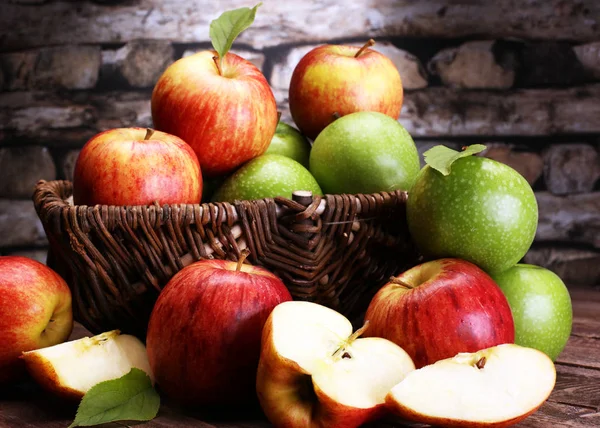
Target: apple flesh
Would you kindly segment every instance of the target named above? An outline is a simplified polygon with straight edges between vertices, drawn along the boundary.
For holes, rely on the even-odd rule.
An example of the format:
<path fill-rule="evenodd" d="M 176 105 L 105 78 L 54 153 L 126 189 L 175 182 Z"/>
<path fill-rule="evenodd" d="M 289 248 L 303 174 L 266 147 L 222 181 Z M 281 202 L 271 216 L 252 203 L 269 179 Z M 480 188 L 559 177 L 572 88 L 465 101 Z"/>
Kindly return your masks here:
<path fill-rule="evenodd" d="M 472 263 L 459 259 L 441 259 L 424 263 L 410 269 L 394 278 L 377 292 L 370 303 L 365 318 L 372 323 L 366 335 L 386 338 L 401 346 L 411 357 L 418 368 L 455 355 L 461 352 L 471 352 L 501 344 L 514 342 L 515 327 L 510 307 L 502 291 L 489 275 Z"/>
<path fill-rule="evenodd" d="M 360 111 L 374 111 L 383 113 L 396 120 L 399 116 L 403 100 L 403 89 L 400 74 L 391 60 L 373 49 L 342 45 L 323 45 L 313 49 L 302 58 L 294 69 L 289 88 L 289 103 L 291 114 L 295 123 L 303 134 L 314 140 L 324 128 L 338 117 Z"/>
<path fill-rule="evenodd" d="M 461 353 L 450 359 L 445 359 L 409 373 L 404 380 L 392 388 L 386 398 L 386 404 L 391 411 L 401 417 L 412 421 L 447 427 L 506 427 L 517 423 L 536 411 L 546 400 L 554 388 L 556 377 L 555 367 L 551 360 L 542 352 L 513 344 L 505 344 L 471 353 Z"/>
<path fill-rule="evenodd" d="M 198 156 L 203 173 L 210 177 L 227 174 L 245 162 L 265 152 L 275 132 L 278 120 L 277 108 L 273 93 L 266 79 L 259 69 L 250 62 L 230 52 L 223 56 L 220 73 L 213 58 L 218 54 L 214 51 L 204 51 L 180 59 L 168 67 L 158 81 L 153 91 L 151 105 L 153 122 L 157 129 L 176 135 L 189 143 Z"/>
<path fill-rule="evenodd" d="M 121 334 L 115 330 L 91 337 L 87 337 L 38 350 L 24 352 L 21 357 L 25 362 L 28 371 L 35 381 L 48 391 L 67 399 L 78 400 L 95 385 L 101 382 L 118 378 L 126 374 L 134 367 L 144 371 L 152 378 L 146 350 L 142 342 L 134 336 Z"/>
<path fill-rule="evenodd" d="M 572 325 L 572 305 L 568 289 L 560 277 L 553 272 L 542 267 L 528 264 L 518 264 L 493 277 L 505 295 L 511 308 L 515 324 L 515 344 L 537 349 L 545 353 L 554 361 L 563 350 L 570 336 Z"/>
<path fill-rule="evenodd" d="M 266 416 L 275 426 L 298 427 L 355 427 L 383 415 L 385 396 L 391 388 L 414 369 L 414 364 L 406 352 L 392 342 L 379 338 L 358 338 L 362 330 L 352 333 L 352 325 L 344 316 L 329 308 L 311 302 L 295 301 L 282 303 L 275 308 L 268 319 L 263 330 L 261 355 L 257 374 L 256 387 L 261 406 Z"/>
<path fill-rule="evenodd" d="M 182 269 L 169 281 L 159 296 L 150 317 L 146 342 L 150 365 L 160 388 L 168 396 L 185 405 L 203 406 L 246 403 L 255 398 L 255 380 L 260 351 L 260 339 L 263 326 L 272 309 L 281 302 L 291 300 L 291 295 L 283 283 L 277 276 L 263 268 L 242 263 L 244 254 L 238 262 L 223 260 L 201 260 Z"/>
<path fill-rule="evenodd" d="M 162 132 L 139 128 L 117 128 L 100 133 L 87 142 L 78 156 L 75 167 L 73 181 L 73 200 L 76 205 L 147 205 L 156 202 L 160 204 L 199 203 L 202 195 L 202 177 L 197 157 L 188 144 L 179 138 Z"/>
<path fill-rule="evenodd" d="M 22 352 L 51 346 L 65 341 L 69 337 L 73 326 L 71 293 L 66 283 L 58 274 L 48 267 L 34 260 L 19 256 L 1 256 L 0 264 L 0 383 L 15 380 L 25 373 L 23 362 L 19 358 Z"/>

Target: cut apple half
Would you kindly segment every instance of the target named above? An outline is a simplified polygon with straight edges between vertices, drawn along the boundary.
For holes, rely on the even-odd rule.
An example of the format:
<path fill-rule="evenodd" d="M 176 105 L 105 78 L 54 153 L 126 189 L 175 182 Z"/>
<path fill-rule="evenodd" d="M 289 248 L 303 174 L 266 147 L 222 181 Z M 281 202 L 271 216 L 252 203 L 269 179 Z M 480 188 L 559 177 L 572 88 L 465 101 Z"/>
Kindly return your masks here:
<path fill-rule="evenodd" d="M 352 333 L 353 328 L 349 320 L 336 311 L 314 303 L 298 301 L 280 303 L 270 315 L 263 330 L 261 355 L 257 377 L 257 393 L 265 415 L 275 426 L 286 426 L 355 427 L 380 416 L 384 410 L 385 397 L 391 388 L 415 368 L 411 359 L 404 350 L 390 341 L 380 338 L 359 338 L 364 328 Z"/>
<path fill-rule="evenodd" d="M 472 353 L 460 353 L 452 358 L 442 360 L 414 371 L 406 376 L 404 380 L 392 388 L 386 399 L 386 404 L 391 411 L 401 417 L 412 421 L 447 427 L 503 427 L 512 425 L 524 419 L 538 409 L 546 400 L 554 388 L 556 377 L 555 365 L 545 354 L 537 350 L 512 344 L 504 344 Z"/>
<path fill-rule="evenodd" d="M 60 396 L 71 399 L 80 399 L 87 391 L 100 382 L 118 378 L 126 374 L 133 368 L 141 369 L 148 374 L 153 381 L 145 347 L 141 341 L 132 335 L 121 335 L 117 329 L 91 337 L 87 337 L 53 346 L 23 353 L 21 357 L 25 362 L 28 371 L 34 380 L 47 390 Z"/>

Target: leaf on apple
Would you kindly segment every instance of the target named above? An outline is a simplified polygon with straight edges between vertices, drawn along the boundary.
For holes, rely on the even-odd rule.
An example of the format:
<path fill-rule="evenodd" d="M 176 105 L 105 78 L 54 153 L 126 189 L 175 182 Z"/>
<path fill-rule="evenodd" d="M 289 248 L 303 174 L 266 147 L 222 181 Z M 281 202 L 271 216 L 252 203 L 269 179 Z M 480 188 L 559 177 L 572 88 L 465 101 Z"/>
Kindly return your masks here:
<path fill-rule="evenodd" d="M 219 70 L 221 66 L 222 59 L 230 49 L 234 41 L 239 35 L 242 32 L 250 26 L 254 21 L 257 9 L 263 3 L 261 2 L 252 8 L 244 7 L 224 12 L 216 19 L 210 22 L 209 35 L 213 46 L 219 56 Z"/>
<path fill-rule="evenodd" d="M 80 426 L 90 426 L 122 420 L 149 421 L 157 415 L 160 405 L 160 397 L 153 387 L 150 377 L 140 369 L 132 368 L 130 372 L 119 378 L 99 383 L 90 389 L 84 396 L 78 408 L 75 419 L 69 428 Z"/>
<path fill-rule="evenodd" d="M 424 157 L 425 163 L 445 176 L 449 175 L 450 173 L 452 163 L 458 159 L 479 153 L 486 149 L 486 146 L 481 144 L 475 144 L 466 147 L 460 152 L 441 145 L 436 146 L 424 152 Z"/>

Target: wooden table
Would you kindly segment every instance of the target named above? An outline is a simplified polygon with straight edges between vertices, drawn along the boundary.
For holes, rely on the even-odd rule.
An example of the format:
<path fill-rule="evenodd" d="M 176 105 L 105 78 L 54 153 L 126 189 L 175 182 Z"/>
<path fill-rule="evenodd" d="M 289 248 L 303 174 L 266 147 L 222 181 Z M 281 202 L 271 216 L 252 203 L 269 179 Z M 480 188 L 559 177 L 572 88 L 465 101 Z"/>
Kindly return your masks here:
<path fill-rule="evenodd" d="M 589 288 L 571 288 L 574 316 L 572 335 L 565 349 L 556 362 L 557 374 L 557 382 L 554 390 L 548 401 L 534 414 L 516 427 L 550 427 L 554 428 L 571 427 L 600 427 L 600 290 Z M 47 394 L 31 382 L 25 382 L 18 385 L 0 389 L 0 428 L 38 427 L 49 428 L 67 427 L 73 419 L 76 408 L 67 406 Z M 270 426 L 258 410 L 246 410 L 240 413 L 239 409 L 229 409 L 221 413 L 201 412 L 197 414 L 182 411 L 169 403 L 163 403 L 157 418 L 150 422 L 136 425 L 151 428 L 192 427 L 209 428 L 213 427 L 226 428 L 261 428 Z M 406 424 L 392 418 L 368 426 L 387 428 L 424 425 Z M 73 333 L 73 337 L 80 337 L 86 332 L 79 326 Z M 106 424 L 105 427 L 121 427 L 135 424 Z"/>

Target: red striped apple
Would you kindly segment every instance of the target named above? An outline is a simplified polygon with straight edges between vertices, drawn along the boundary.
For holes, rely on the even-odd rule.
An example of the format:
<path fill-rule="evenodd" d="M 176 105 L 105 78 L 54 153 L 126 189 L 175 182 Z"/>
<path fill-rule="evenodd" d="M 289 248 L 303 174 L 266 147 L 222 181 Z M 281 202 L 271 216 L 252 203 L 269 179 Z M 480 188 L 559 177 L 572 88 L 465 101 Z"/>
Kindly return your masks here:
<path fill-rule="evenodd" d="M 177 61 L 167 68 L 156 84 L 152 96 L 152 116 L 155 128 L 181 137 L 196 151 L 204 174 L 211 176 L 227 174 L 243 163 L 265 152 L 275 132 L 278 120 L 277 108 L 273 93 L 266 79 L 259 69 L 250 62 L 232 53 L 227 53 L 219 64 L 216 51 L 203 51 Z"/>
<path fill-rule="evenodd" d="M 272 273 L 263 268 L 242 263 L 246 255 L 242 255 L 239 262 L 223 260 L 202 260 L 180 270 L 168 283 L 159 296 L 150 317 L 146 344 L 151 369 L 160 388 L 167 395 L 183 404 L 200 406 L 247 403 L 256 399 L 255 382 L 260 350 L 261 333 L 267 318 L 275 306 L 282 302 L 291 300 L 291 295 L 281 280 Z"/>
<path fill-rule="evenodd" d="M 71 333 L 73 322 L 70 290 L 64 280 L 50 268 L 34 260 L 18 256 L 1 256 L 0 261 L 0 382 L 14 380 L 24 373 L 25 364 L 19 358 L 23 352 L 51 346 L 65 341 Z"/>
<path fill-rule="evenodd" d="M 402 347 L 412 358 L 417 368 L 451 357 L 461 352 L 473 352 L 504 343 L 514 343 L 515 329 L 510 306 L 502 291 L 489 275 L 472 263 L 459 259 L 441 259 L 420 264 L 392 279 L 377 292 L 368 307 L 365 319 L 370 321 L 371 326 L 365 335 L 387 338 Z"/>
<path fill-rule="evenodd" d="M 197 157 L 191 148 L 180 138 L 166 133 L 140 128 L 117 128 L 100 133 L 88 141 L 80 152 L 76 162 L 73 181 L 73 196 L 75 205 L 148 205 L 156 201 L 160 204 L 200 203 L 202 191 L 202 177 Z"/>
<path fill-rule="evenodd" d="M 375 43 L 371 41 L 361 48 L 343 45 L 322 45 L 308 52 L 300 61 L 294 70 L 289 89 L 289 105 L 293 120 L 303 134 L 314 140 L 321 131 L 337 117 L 360 111 L 374 111 L 386 114 L 394 119 L 398 119 L 403 101 L 403 89 L 400 75 L 392 61 L 382 54 L 367 47 Z"/>

